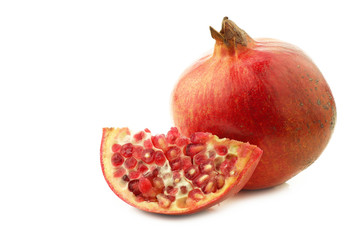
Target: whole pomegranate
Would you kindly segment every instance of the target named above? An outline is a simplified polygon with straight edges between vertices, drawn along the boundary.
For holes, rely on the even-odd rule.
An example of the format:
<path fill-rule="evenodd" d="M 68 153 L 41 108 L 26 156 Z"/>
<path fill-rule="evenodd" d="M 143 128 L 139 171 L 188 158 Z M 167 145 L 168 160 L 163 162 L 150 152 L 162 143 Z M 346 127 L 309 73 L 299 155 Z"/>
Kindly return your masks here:
<path fill-rule="evenodd" d="M 249 189 L 258 189 L 271 187 L 283 183 L 309 166 L 317 159 L 327 145 L 334 129 L 336 118 L 336 107 L 331 91 L 322 74 L 313 62 L 298 48 L 290 44 L 271 39 L 253 39 L 225 16 L 222 23 L 222 30 L 218 32 L 210 27 L 211 35 L 216 41 L 213 53 L 205 56 L 192 65 L 180 78 L 173 92 L 172 101 L 172 111 L 175 124 L 183 134 L 189 136 L 194 132 L 210 132 L 220 137 L 225 137 L 249 142 L 258 146 L 263 150 L 263 156 L 254 173 L 244 188 Z"/>

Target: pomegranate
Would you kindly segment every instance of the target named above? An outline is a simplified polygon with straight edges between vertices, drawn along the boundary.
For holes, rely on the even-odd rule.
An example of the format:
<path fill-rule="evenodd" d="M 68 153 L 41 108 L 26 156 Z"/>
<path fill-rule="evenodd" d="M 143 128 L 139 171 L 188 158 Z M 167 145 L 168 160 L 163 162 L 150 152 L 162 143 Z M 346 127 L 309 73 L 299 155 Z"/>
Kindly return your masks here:
<path fill-rule="evenodd" d="M 322 74 L 310 58 L 299 49 L 291 44 L 271 39 L 253 39 L 225 16 L 222 23 L 222 30 L 218 32 L 210 27 L 211 35 L 216 41 L 213 52 L 201 58 L 183 73 L 174 89 L 172 97 L 172 112 L 175 124 L 183 135 L 189 136 L 194 132 L 210 132 L 215 135 L 252 143 L 260 147 L 264 152 L 260 162 L 251 178 L 246 185 L 244 189 L 258 189 L 272 187 L 285 182 L 313 163 L 319 156 L 327 145 L 334 129 L 336 118 L 336 109 L 334 99 L 330 89 Z"/>
<path fill-rule="evenodd" d="M 246 183 L 255 169 L 262 154 L 262 150 L 251 144 L 227 139 L 220 139 L 216 136 L 209 133 L 195 133 L 189 138 L 181 136 L 177 128 L 172 128 L 165 137 L 164 134 L 152 136 L 148 130 L 132 134 L 128 128 L 104 128 L 101 146 L 101 164 L 104 176 L 108 184 L 115 194 L 129 204 L 142 210 L 156 213 L 177 215 L 193 213 L 212 206 L 239 191 Z M 193 159 L 198 159 L 196 163 Z"/>

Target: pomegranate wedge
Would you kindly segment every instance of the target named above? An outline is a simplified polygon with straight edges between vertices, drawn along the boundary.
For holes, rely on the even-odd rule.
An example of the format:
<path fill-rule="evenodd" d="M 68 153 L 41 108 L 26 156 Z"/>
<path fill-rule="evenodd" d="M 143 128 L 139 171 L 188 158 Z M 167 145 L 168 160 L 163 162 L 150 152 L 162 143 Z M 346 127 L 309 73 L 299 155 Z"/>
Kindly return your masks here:
<path fill-rule="evenodd" d="M 104 128 L 101 146 L 101 164 L 103 173 L 108 184 L 115 194 L 130 205 L 145 211 L 163 214 L 180 215 L 194 213 L 218 203 L 239 191 L 250 178 L 258 163 L 262 154 L 262 150 L 255 146 L 248 143 L 227 139 L 220 139 L 216 136 L 209 133 L 195 133 L 189 138 L 181 136 L 177 128 L 173 128 L 166 134 L 152 136 L 148 129 L 132 134 L 128 128 Z"/>

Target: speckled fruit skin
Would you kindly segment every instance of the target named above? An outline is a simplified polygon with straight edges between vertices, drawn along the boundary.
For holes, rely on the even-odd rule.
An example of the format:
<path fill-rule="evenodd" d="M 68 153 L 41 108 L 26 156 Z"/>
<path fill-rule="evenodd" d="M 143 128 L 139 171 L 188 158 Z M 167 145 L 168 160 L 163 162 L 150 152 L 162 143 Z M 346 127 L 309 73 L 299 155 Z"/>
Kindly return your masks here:
<path fill-rule="evenodd" d="M 308 56 L 298 48 L 288 43 L 270 39 L 251 39 L 248 35 L 244 35 L 246 42 L 245 46 L 241 44 L 231 44 L 233 39 L 222 40 L 217 37 L 214 52 L 200 59 L 184 72 L 174 89 L 172 97 L 172 111 L 175 124 L 183 134 L 188 136 L 195 131 L 210 132 L 218 136 L 249 142 L 258 146 L 263 150 L 263 156 L 254 173 L 244 189 L 258 189 L 272 187 L 285 182 L 313 163 L 320 155 L 328 143 L 334 129 L 336 118 L 336 109 L 333 96 L 328 85 L 320 71 Z"/>

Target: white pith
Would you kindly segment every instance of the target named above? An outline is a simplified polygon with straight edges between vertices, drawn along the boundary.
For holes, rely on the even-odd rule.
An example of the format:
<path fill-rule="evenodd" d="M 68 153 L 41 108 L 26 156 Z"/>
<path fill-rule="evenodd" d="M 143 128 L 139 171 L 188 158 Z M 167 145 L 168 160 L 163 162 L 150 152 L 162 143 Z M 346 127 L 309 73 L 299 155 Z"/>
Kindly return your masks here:
<path fill-rule="evenodd" d="M 102 158 L 104 174 L 113 190 L 126 201 L 131 204 L 135 205 L 144 210 L 155 211 L 160 208 L 158 202 L 149 202 L 145 201 L 141 202 L 137 202 L 134 194 L 128 190 L 128 182 L 126 182 L 120 178 L 113 177 L 114 172 L 119 168 L 115 167 L 111 164 L 111 157 L 113 153 L 111 149 L 112 145 L 116 143 L 122 145 L 130 142 L 134 145 L 138 145 L 142 146 L 145 140 L 151 139 L 151 133 L 145 132 L 145 136 L 141 141 L 135 142 L 133 135 L 126 127 L 121 129 L 109 129 L 108 134 L 103 142 L 102 151 Z M 193 189 L 199 187 L 193 187 L 192 182 L 184 176 L 184 171 L 180 170 L 181 177 L 179 182 L 175 183 L 175 187 L 179 189 L 175 196 L 176 198 L 175 202 L 172 202 L 170 206 L 163 210 L 171 212 L 174 211 L 187 211 L 182 207 L 177 207 L 176 200 L 188 197 L 189 192 Z M 205 204 L 209 201 L 218 197 L 236 180 L 239 174 L 234 177 L 235 171 L 232 172 L 231 176 L 225 178 L 225 185 L 214 193 L 205 194 L 202 200 L 196 202 L 191 202 L 184 208 L 191 208 L 196 206 L 190 206 L 194 204 L 200 206 Z M 163 166 L 158 168 L 159 170 L 158 177 L 162 178 L 164 182 L 165 188 L 174 185 L 173 174 L 168 161 L 167 160 Z M 211 139 L 207 143 L 206 153 L 214 149 L 214 143 L 219 144 L 228 142 L 228 139 L 220 139 L 215 136 L 211 135 Z M 235 167 L 237 173 L 239 173 L 244 167 L 249 159 L 250 153 L 237 161 Z M 238 144 L 228 144 L 228 153 L 231 154 L 238 155 L 239 143 L 241 142 L 235 142 Z M 180 190 L 181 186 L 187 186 L 187 192 L 183 194 Z M 155 163 L 150 164 L 142 163 L 150 169 L 146 172 L 151 171 L 149 166 L 156 166 Z M 220 157 L 224 160 L 226 156 L 221 156 L 216 153 L 216 157 Z M 154 147 L 152 148 L 155 150 L 161 150 Z"/>

